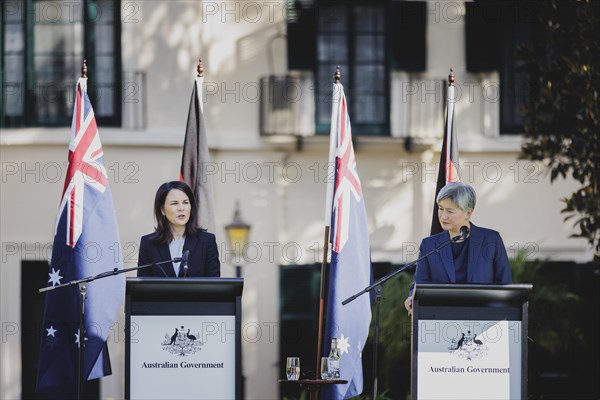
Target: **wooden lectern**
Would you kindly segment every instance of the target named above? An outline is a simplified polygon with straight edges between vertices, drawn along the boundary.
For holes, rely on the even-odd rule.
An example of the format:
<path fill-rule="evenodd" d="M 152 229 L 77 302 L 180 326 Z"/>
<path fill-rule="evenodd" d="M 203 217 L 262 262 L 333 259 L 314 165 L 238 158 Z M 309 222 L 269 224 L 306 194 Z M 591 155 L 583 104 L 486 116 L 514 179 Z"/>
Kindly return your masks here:
<path fill-rule="evenodd" d="M 244 280 L 236 278 L 127 278 L 125 313 L 126 311 L 125 395 L 125 399 L 242 399 L 241 351 L 241 298 Z"/>
<path fill-rule="evenodd" d="M 527 399 L 527 346 L 528 300 L 532 284 L 491 285 L 469 284 L 416 284 L 414 291 L 412 326 L 412 376 L 411 385 L 412 399 Z"/>

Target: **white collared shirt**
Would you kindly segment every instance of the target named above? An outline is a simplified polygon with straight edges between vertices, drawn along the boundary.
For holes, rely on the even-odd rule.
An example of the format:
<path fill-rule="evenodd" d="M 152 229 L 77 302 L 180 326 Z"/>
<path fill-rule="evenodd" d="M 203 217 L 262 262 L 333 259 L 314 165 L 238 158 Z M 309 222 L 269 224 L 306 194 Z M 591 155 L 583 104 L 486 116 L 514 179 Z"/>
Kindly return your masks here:
<path fill-rule="evenodd" d="M 182 257 L 184 242 L 185 244 L 185 235 L 183 238 L 177 239 L 172 240 L 169 244 L 169 250 L 172 258 L 178 258 Z M 175 271 L 175 275 L 179 277 L 179 273 L 181 262 L 173 262 L 173 266 Z"/>

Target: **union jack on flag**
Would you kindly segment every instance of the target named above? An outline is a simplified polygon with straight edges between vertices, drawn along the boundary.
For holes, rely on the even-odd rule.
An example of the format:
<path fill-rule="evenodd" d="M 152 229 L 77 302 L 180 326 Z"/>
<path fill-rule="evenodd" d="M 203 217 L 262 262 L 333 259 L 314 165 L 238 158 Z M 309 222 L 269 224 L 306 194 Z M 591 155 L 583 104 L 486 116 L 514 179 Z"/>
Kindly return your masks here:
<path fill-rule="evenodd" d="M 77 84 L 68 157 L 69 163 L 57 220 L 48 282 L 48 286 L 54 286 L 106 272 L 122 269 L 121 247 L 113 202 L 103 158 L 103 153 L 93 111 L 86 90 L 87 78 L 80 78 Z M 116 316 L 125 295 L 125 282 L 124 273 L 92 281 L 87 286 L 87 297 L 85 302 L 84 337 L 80 339 L 79 325 L 80 317 L 80 294 L 76 285 L 63 287 L 47 292 L 37 378 L 37 391 L 45 398 L 76 398 L 79 378 L 78 358 L 80 346 L 84 348 L 84 380 L 96 379 L 112 373 L 108 353 L 107 338 L 116 320 Z"/>
<path fill-rule="evenodd" d="M 332 250 L 327 304 L 324 355 L 328 354 L 332 337 L 337 338 L 340 357 L 340 379 L 347 380 L 348 384 L 328 385 L 322 388 L 322 398 L 345 399 L 362 393 L 363 387 L 362 361 L 361 354 L 368 337 L 371 315 L 370 300 L 369 296 L 361 296 L 344 306 L 340 302 L 370 285 L 371 279 L 371 269 L 370 250 L 366 209 L 353 149 L 351 128 L 343 86 L 337 82 L 334 86 L 330 144 L 329 176 L 333 176 L 334 180 L 328 185 L 327 191 L 326 224 L 331 224 L 331 236 Z"/>
<path fill-rule="evenodd" d="M 345 95 L 343 93 L 343 88 L 340 83 L 339 89 L 342 93 L 339 103 L 337 116 L 335 126 L 337 132 L 336 136 L 335 157 L 334 165 L 336 170 L 334 190 L 333 207 L 332 222 L 334 237 L 332 242 L 334 251 L 339 253 L 342 250 L 348 239 L 350 208 L 350 196 L 353 196 L 356 202 L 360 202 L 362 198 L 362 191 L 359 177 L 356 168 L 356 162 L 354 154 L 350 124 Z"/>
<path fill-rule="evenodd" d="M 107 173 L 103 163 L 98 161 L 103 157 L 103 153 L 94 113 L 88 96 L 86 92 L 87 78 L 80 78 L 77 85 L 68 157 L 69 164 L 63 191 L 60 209 L 67 207 L 67 217 L 66 242 L 70 247 L 74 248 L 82 232 L 84 189 L 85 184 L 103 194 L 107 186 Z"/>

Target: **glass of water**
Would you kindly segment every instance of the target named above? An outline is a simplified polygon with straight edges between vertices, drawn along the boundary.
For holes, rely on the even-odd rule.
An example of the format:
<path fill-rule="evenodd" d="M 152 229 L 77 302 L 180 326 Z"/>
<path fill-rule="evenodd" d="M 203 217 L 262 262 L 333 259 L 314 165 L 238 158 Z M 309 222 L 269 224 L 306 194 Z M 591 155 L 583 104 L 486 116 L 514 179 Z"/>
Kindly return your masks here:
<path fill-rule="evenodd" d="M 298 380 L 300 375 L 300 359 L 297 357 L 287 357 L 286 364 L 286 376 L 288 380 Z"/>
<path fill-rule="evenodd" d="M 322 381 L 323 380 L 328 380 L 332 379 L 332 377 L 329 368 L 329 358 L 327 357 L 321 357 L 321 370 L 320 372 Z"/>

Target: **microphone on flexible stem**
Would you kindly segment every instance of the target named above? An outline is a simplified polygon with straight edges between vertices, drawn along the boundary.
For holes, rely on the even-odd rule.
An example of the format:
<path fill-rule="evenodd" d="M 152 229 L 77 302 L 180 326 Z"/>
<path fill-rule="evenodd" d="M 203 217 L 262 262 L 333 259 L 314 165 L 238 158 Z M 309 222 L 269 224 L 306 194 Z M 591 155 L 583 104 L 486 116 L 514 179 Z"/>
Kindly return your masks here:
<path fill-rule="evenodd" d="M 462 241 L 466 239 L 469 232 L 469 228 L 468 227 L 463 225 L 460 229 L 460 234 L 456 236 L 451 238 L 451 242 L 454 243 L 459 242 L 457 241 Z"/>
<path fill-rule="evenodd" d="M 189 250 L 185 250 L 182 255 L 181 262 L 181 266 L 183 269 L 183 275 L 184 279 L 187 275 L 188 269 L 188 260 L 190 252 Z"/>

